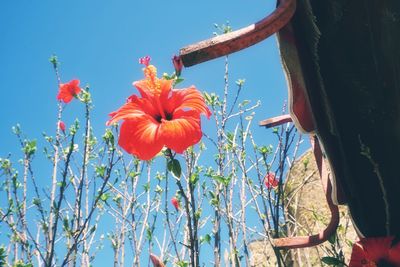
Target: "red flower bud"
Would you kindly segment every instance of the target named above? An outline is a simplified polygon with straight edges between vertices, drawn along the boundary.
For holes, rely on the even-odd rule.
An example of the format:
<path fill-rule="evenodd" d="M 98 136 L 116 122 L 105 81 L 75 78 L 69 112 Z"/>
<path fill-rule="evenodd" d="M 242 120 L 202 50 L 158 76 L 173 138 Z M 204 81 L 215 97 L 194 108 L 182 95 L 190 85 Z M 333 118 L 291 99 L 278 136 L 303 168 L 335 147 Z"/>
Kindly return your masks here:
<path fill-rule="evenodd" d="M 150 258 L 152 262 L 154 267 L 165 267 L 165 265 L 163 263 L 159 258 L 159 257 L 153 254 L 150 254 Z"/>
<path fill-rule="evenodd" d="M 279 185 L 279 181 L 276 178 L 274 173 L 269 173 L 264 177 L 265 181 L 264 181 L 267 188 L 270 189 L 274 187 L 277 187 Z"/>
<path fill-rule="evenodd" d="M 172 59 L 173 64 L 175 69 L 175 73 L 178 78 L 181 74 L 181 72 L 183 68 L 183 63 L 180 57 L 175 55 L 174 56 Z"/>
<path fill-rule="evenodd" d="M 175 197 L 174 196 L 171 200 L 172 205 L 174 206 L 177 211 L 180 209 L 180 204 L 177 198 Z"/>
<path fill-rule="evenodd" d="M 64 122 L 63 121 L 59 121 L 58 125 L 59 129 L 61 129 L 65 134 L 66 127 Z"/>

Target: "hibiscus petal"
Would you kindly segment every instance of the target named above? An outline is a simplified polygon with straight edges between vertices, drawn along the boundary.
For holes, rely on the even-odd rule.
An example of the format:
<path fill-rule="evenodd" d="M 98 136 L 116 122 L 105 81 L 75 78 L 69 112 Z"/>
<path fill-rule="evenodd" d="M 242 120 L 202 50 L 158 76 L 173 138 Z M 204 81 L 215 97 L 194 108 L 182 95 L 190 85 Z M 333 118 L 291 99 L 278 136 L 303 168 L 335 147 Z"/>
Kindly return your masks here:
<path fill-rule="evenodd" d="M 211 113 L 207 106 L 201 93 L 193 86 L 185 89 L 175 89 L 171 90 L 172 94 L 168 101 L 163 101 L 165 104 L 164 108 L 170 113 L 180 110 L 187 110 L 187 109 L 196 111 L 200 114 L 204 114 L 208 119 L 211 115 Z"/>
<path fill-rule="evenodd" d="M 397 244 L 392 247 L 389 251 L 389 261 L 394 264 L 400 265 L 400 242 L 397 243 Z"/>
<path fill-rule="evenodd" d="M 380 237 L 378 238 L 365 238 L 360 241 L 361 244 L 365 251 L 368 256 L 369 259 L 375 262 L 377 262 L 382 259 L 386 259 L 388 256 L 389 249 L 391 248 L 391 244 L 393 239 L 393 237 Z"/>
<path fill-rule="evenodd" d="M 61 100 L 65 103 L 68 103 L 72 101 L 70 100 L 72 100 L 74 96 L 68 92 L 60 90 L 57 96 L 57 100 Z"/>
<path fill-rule="evenodd" d="M 157 85 L 156 89 L 149 80 L 145 79 L 137 81 L 136 80 L 133 84 L 138 90 L 142 97 L 148 99 L 162 95 L 167 97 L 171 90 L 173 82 L 173 80 L 159 79 L 157 77 L 156 81 Z"/>
<path fill-rule="evenodd" d="M 59 87 L 59 94 L 58 92 L 57 98 L 58 100 L 62 100 L 63 102 L 68 103 L 72 100 L 74 96 L 80 93 L 81 89 L 79 86 L 80 81 L 76 79 L 75 80 L 71 80 L 70 82 L 64 84 L 60 84 Z"/>
<path fill-rule="evenodd" d="M 79 94 L 81 90 L 80 86 L 79 88 L 80 81 L 76 79 L 69 81 L 70 88 L 69 88 L 71 93 L 75 95 Z"/>
<path fill-rule="evenodd" d="M 167 120 L 163 120 L 160 127 L 160 134 L 164 144 L 169 148 L 179 153 L 183 153 L 188 147 L 193 145 L 199 142 L 202 136 L 200 116 L 197 111 L 180 111 L 175 113 L 172 120 L 168 121 Z"/>
<path fill-rule="evenodd" d="M 353 245 L 351 257 L 349 264 L 349 267 L 363 267 L 363 263 L 369 261 L 369 259 L 367 259 L 367 256 L 361 245 L 358 243 L 356 243 Z"/>
<path fill-rule="evenodd" d="M 148 99 L 144 98 L 140 98 L 135 95 L 131 95 L 133 96 L 129 97 L 129 102 L 125 104 L 119 109 L 109 114 L 112 118 L 108 121 L 107 121 L 106 125 L 110 125 L 120 120 L 125 119 L 132 119 L 138 117 L 140 117 L 146 114 L 151 116 L 154 117 L 158 115 L 158 111 L 155 109 L 153 105 Z"/>
<path fill-rule="evenodd" d="M 143 98 L 147 98 L 152 95 L 151 93 L 151 89 L 148 88 L 148 84 L 147 80 L 141 80 L 133 82 L 133 86 L 135 86 Z"/>
<path fill-rule="evenodd" d="M 131 119 L 124 121 L 121 126 L 119 139 L 118 144 L 127 152 L 136 156 L 142 160 L 149 160 L 156 156 L 159 151 L 163 148 L 163 144 L 161 139 L 159 135 L 159 124 L 151 117 L 145 114 L 144 116 Z"/>

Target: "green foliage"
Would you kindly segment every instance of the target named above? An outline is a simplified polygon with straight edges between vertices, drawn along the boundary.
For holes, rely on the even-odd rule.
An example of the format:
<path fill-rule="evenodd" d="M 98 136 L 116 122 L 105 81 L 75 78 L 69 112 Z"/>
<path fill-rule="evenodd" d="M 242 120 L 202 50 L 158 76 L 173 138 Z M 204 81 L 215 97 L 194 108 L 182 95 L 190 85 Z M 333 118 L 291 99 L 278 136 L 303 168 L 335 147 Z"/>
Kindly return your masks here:
<path fill-rule="evenodd" d="M 214 23 L 214 27 L 216 28 L 218 32 L 214 32 L 213 34 L 215 35 L 224 34 L 231 32 L 232 32 L 232 26 L 231 28 L 230 24 L 228 20 L 225 24 L 220 25 L 216 23 Z"/>
<path fill-rule="evenodd" d="M 217 207 L 219 205 L 219 201 L 217 195 L 212 191 L 208 191 L 210 198 L 210 204 L 215 207 Z"/>
<path fill-rule="evenodd" d="M 155 191 L 157 194 L 161 194 L 163 191 L 163 189 L 159 186 L 161 185 L 156 185 L 156 187 Z"/>
<path fill-rule="evenodd" d="M 99 165 L 95 166 L 95 173 L 97 177 L 103 178 L 105 177 L 106 167 L 103 163 L 102 165 Z"/>
<path fill-rule="evenodd" d="M 144 192 L 148 192 L 150 189 L 150 183 L 147 183 L 143 184 L 143 186 Z"/>
<path fill-rule="evenodd" d="M 21 132 L 20 126 L 21 125 L 17 124 L 16 125 L 12 127 L 12 130 L 14 134 L 18 136 L 19 134 L 20 136 Z"/>
<path fill-rule="evenodd" d="M 200 238 L 200 242 L 201 244 L 205 243 L 210 244 L 211 242 L 211 235 L 209 234 L 204 235 L 206 236 L 201 236 Z"/>
<path fill-rule="evenodd" d="M 179 77 L 174 73 L 171 75 L 170 75 L 167 73 L 163 73 L 163 78 L 167 80 L 174 80 L 174 86 L 175 86 L 183 82 L 185 78 Z"/>
<path fill-rule="evenodd" d="M 59 65 L 58 58 L 54 53 L 49 59 L 50 63 L 52 64 L 54 69 L 56 69 L 58 66 Z"/>
<path fill-rule="evenodd" d="M 228 186 L 231 180 L 232 176 L 230 175 L 226 177 L 221 175 L 212 175 L 212 178 L 219 183 L 223 184 L 224 186 Z"/>
<path fill-rule="evenodd" d="M 11 161 L 8 159 L 1 159 L 0 157 L 0 168 L 5 172 L 10 172 L 11 168 Z"/>
<path fill-rule="evenodd" d="M 4 246 L 0 246 L 0 267 L 6 266 L 6 260 L 7 256 L 5 247 Z"/>
<path fill-rule="evenodd" d="M 170 171 L 175 178 L 179 179 L 181 176 L 181 172 L 182 172 L 180 163 L 179 162 L 177 159 L 170 159 L 169 161 L 168 159 L 167 167 L 168 171 Z"/>
<path fill-rule="evenodd" d="M 192 174 L 191 175 L 189 180 L 190 184 L 195 185 L 196 185 L 199 180 L 199 174 L 196 172 Z"/>
<path fill-rule="evenodd" d="M 100 195 L 100 199 L 105 202 L 110 198 L 110 194 L 108 193 L 104 193 Z"/>
<path fill-rule="evenodd" d="M 78 119 L 76 119 L 74 123 L 74 124 L 71 125 L 69 129 L 71 135 L 75 135 L 79 129 L 80 128 L 80 124 Z"/>
<path fill-rule="evenodd" d="M 264 156 L 265 156 L 269 155 L 273 153 L 273 149 L 272 145 L 268 145 L 270 146 L 262 146 L 258 148 L 258 151 Z"/>
<path fill-rule="evenodd" d="M 245 81 L 245 79 L 239 79 L 235 82 L 238 86 L 242 87 L 244 85 Z"/>
<path fill-rule="evenodd" d="M 83 89 L 81 92 L 82 102 L 84 102 L 86 104 L 91 104 L 91 94 L 89 92 L 89 86 L 86 86 L 84 91 Z"/>
<path fill-rule="evenodd" d="M 146 238 L 150 241 L 151 241 L 153 236 L 153 232 L 151 228 L 150 227 L 146 227 Z"/>
<path fill-rule="evenodd" d="M 335 232 L 334 234 L 333 234 L 328 238 L 328 242 L 333 245 L 335 244 L 337 236 Z"/>
<path fill-rule="evenodd" d="M 176 262 L 176 265 L 179 267 L 188 267 L 189 266 L 189 262 L 185 261 L 180 261 Z"/>
<path fill-rule="evenodd" d="M 37 141 L 35 140 L 30 140 L 32 141 L 26 140 L 25 139 L 24 144 L 23 151 L 25 155 L 29 158 L 34 155 L 35 151 L 36 153 L 37 145 Z"/>
<path fill-rule="evenodd" d="M 14 263 L 13 267 L 33 267 L 33 264 L 29 263 L 24 263 L 24 262 L 20 260 L 21 261 L 16 261 L 18 262 Z"/>
<path fill-rule="evenodd" d="M 344 266 L 344 263 L 340 260 L 334 257 L 324 257 L 320 259 L 322 260 L 321 261 L 326 264 L 330 266 L 337 266 L 339 267 Z"/>
<path fill-rule="evenodd" d="M 115 139 L 114 141 L 114 136 L 111 130 L 111 129 L 107 128 L 105 132 L 102 138 L 103 138 L 103 140 L 106 144 L 112 146 L 110 145 L 114 145 Z"/>
<path fill-rule="evenodd" d="M 203 91 L 203 96 L 205 100 L 206 104 L 212 107 L 216 107 L 221 106 L 221 104 L 219 100 L 219 96 L 214 93 L 208 94 L 210 93 L 204 92 Z"/>

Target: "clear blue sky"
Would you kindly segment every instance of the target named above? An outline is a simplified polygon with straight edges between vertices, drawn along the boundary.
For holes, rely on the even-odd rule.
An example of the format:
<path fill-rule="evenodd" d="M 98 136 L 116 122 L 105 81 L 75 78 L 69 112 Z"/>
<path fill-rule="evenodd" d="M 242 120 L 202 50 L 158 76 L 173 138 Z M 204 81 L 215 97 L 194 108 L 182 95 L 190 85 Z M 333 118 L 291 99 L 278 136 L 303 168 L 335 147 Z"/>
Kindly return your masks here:
<path fill-rule="evenodd" d="M 0 66 L 0 115 L 0 157 L 5 157 L 8 152 L 17 155 L 20 150 L 17 142 L 11 131 L 12 126 L 19 123 L 26 134 L 31 138 L 40 139 L 43 131 L 53 135 L 56 122 L 57 105 L 56 96 L 58 90 L 54 73 L 48 59 L 55 52 L 61 62 L 61 78 L 65 82 L 78 77 L 83 85 L 90 84 L 95 107 L 92 119 L 97 136 L 104 131 L 107 114 L 120 106 L 128 96 L 137 92 L 132 86 L 132 82 L 142 78 L 141 68 L 137 59 L 148 54 L 152 57 L 152 63 L 158 67 L 160 73 L 173 71 L 170 59 L 181 47 L 212 36 L 214 23 L 222 24 L 228 20 L 234 29 L 246 26 L 262 18 L 273 10 L 276 5 L 275 1 L 260 0 L 250 1 L 212 0 L 196 1 L 173 0 L 169 1 L 153 0 L 144 1 L 132 0 L 109 1 L 103 0 L 70 0 L 66 1 L 42 0 L 5 0 L 0 2 Z M 240 78 L 247 79 L 241 99 L 262 100 L 262 106 L 256 115 L 256 121 L 280 114 L 287 89 L 280 62 L 275 36 L 255 46 L 230 56 L 231 82 L 234 89 L 234 81 Z M 196 85 L 199 90 L 221 93 L 223 86 L 224 60 L 219 59 L 183 70 L 185 82 L 182 86 Z M 82 113 L 82 106 L 74 100 L 64 112 L 64 120 L 68 126 L 73 122 L 76 113 Z M 258 143 L 268 144 L 272 142 L 265 130 L 256 130 Z"/>
<path fill-rule="evenodd" d="M 1 66 L 0 77 L 1 85 L 0 111 L 2 115 L 0 122 L 0 151 L 4 153 L 13 149 L 11 127 L 19 122 L 29 135 L 38 138 L 42 131 L 52 132 L 55 121 L 57 88 L 53 71 L 48 61 L 50 55 L 55 52 L 60 59 L 62 80 L 67 81 L 73 78 L 79 78 L 83 84 L 90 83 L 95 105 L 94 122 L 97 129 L 103 126 L 109 112 L 117 108 L 127 96 L 135 92 L 130 83 L 142 77 L 141 68 L 137 63 L 137 59 L 145 55 L 150 55 L 161 72 L 172 72 L 171 56 L 179 51 L 181 47 L 211 36 L 214 30 L 213 23 L 223 24 L 228 19 L 234 29 L 245 26 L 260 19 L 274 8 L 275 1 L 230 1 L 226 0 L 212 1 L 137 1 L 131 0 L 117 1 L 93 0 L 77 1 L 16 0 L 0 2 L 0 56 Z M 286 89 L 276 45 L 276 39 L 273 37 L 245 51 L 231 55 L 231 79 L 246 78 L 244 97 L 251 96 L 261 100 L 263 105 L 262 110 L 258 115 L 260 119 L 280 113 L 282 102 L 286 95 Z M 223 82 L 223 60 L 220 59 L 184 70 L 185 85 L 195 84 L 200 90 L 221 92 Z M 73 102 L 71 109 L 78 104 Z"/>

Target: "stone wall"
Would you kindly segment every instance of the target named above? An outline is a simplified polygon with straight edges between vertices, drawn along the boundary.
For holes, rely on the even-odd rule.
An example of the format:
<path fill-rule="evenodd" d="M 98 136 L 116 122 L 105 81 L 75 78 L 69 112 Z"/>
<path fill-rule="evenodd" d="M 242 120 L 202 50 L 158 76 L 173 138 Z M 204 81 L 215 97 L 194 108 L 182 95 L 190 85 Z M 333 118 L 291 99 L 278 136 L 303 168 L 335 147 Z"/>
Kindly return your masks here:
<path fill-rule="evenodd" d="M 314 234 L 325 228 L 330 218 L 330 214 L 313 154 L 310 149 L 300 157 L 293 165 L 285 183 L 285 192 L 287 203 L 287 220 L 289 223 L 288 232 L 294 236 Z M 331 256 L 328 251 L 332 249 L 333 244 L 326 242 L 316 247 L 300 249 L 294 249 L 287 252 L 286 259 L 287 266 L 323 266 L 320 259 L 325 256 Z M 335 244 L 337 252 L 341 247 L 347 263 L 351 252 L 351 244 L 356 238 L 356 234 L 353 228 L 345 206 L 340 206 L 340 224 L 337 233 L 339 242 Z M 252 256 L 252 266 L 276 266 L 275 255 L 269 242 L 265 240 L 256 240 L 249 245 Z"/>

